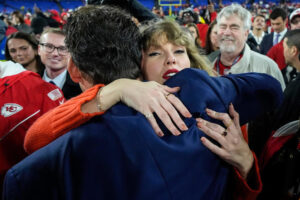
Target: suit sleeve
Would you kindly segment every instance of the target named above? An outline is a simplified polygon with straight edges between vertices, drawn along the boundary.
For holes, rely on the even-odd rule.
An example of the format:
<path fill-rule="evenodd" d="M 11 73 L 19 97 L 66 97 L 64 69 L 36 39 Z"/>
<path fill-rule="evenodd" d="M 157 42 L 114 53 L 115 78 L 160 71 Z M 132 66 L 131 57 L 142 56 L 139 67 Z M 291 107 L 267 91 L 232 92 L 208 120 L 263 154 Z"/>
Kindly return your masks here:
<path fill-rule="evenodd" d="M 253 119 L 265 111 L 269 111 L 277 107 L 281 103 L 283 95 L 280 83 L 274 78 L 266 74 L 260 73 L 249 73 L 237 74 L 220 77 L 211 77 L 207 75 L 207 73 L 202 70 L 196 69 L 185 69 L 166 82 L 168 86 L 173 87 L 180 86 L 181 89 L 177 95 L 188 109 L 192 113 L 194 117 L 200 117 L 213 122 L 217 122 L 206 115 L 205 110 L 207 108 L 212 108 L 218 112 L 228 112 L 229 103 L 232 103 L 239 114 L 241 125 Z"/>
<path fill-rule="evenodd" d="M 9 170 L 6 174 L 4 182 L 2 198 L 4 200 L 17 200 L 22 199 L 20 195 L 21 194 L 18 181 L 17 180 L 12 170 Z"/>
<path fill-rule="evenodd" d="M 104 86 L 102 85 L 97 85 L 86 91 L 80 95 L 69 100 L 63 104 L 51 110 L 39 118 L 29 129 L 25 137 L 24 148 L 27 153 L 32 153 L 40 148 L 41 148 L 72 129 L 77 127 L 84 123 L 93 117 L 97 115 L 103 114 L 103 112 L 87 113 L 81 113 L 81 105 L 88 101 L 93 99 L 96 95 L 100 87 Z"/>
<path fill-rule="evenodd" d="M 244 124 L 251 120 L 255 119 L 256 117 L 265 112 L 270 111 L 276 108 L 281 104 L 283 99 L 283 95 L 280 83 L 274 78 L 266 74 L 260 73 L 246 73 L 242 74 L 230 75 L 223 77 L 230 80 L 233 84 L 236 91 L 236 96 L 231 100 L 236 109 L 240 115 L 240 120 L 241 124 Z"/>

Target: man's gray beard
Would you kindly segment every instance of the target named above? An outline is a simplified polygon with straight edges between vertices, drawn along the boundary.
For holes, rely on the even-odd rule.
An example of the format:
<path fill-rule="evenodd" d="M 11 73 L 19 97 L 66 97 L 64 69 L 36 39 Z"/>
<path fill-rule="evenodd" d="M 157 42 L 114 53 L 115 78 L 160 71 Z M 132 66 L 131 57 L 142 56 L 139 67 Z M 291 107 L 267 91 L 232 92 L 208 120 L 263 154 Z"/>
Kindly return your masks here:
<path fill-rule="evenodd" d="M 220 52 L 232 53 L 236 51 L 236 46 L 234 45 L 226 45 L 221 43 L 223 42 L 219 43 Z"/>

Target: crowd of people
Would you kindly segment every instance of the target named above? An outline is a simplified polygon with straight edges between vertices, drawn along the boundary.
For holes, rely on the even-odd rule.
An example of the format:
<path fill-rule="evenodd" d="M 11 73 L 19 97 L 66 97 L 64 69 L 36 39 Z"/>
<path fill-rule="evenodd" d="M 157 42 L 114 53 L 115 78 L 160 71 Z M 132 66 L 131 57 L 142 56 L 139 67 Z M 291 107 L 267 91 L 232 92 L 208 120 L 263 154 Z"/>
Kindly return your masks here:
<path fill-rule="evenodd" d="M 202 10 L 198 8 L 184 8 L 172 19 L 167 18 L 160 7 L 156 6 L 150 11 L 136 0 L 122 2 L 111 0 L 102 1 L 90 0 L 87 5 L 70 12 L 59 13 L 54 10 L 43 12 L 36 7 L 34 18 L 24 18 L 21 12 L 15 11 L 0 20 L 0 38 L 4 61 L 0 63 L 0 186 L 3 199 L 221 199 L 296 199 L 300 198 L 300 45 L 300 8 L 292 9 L 284 4 L 270 7 L 267 13 L 258 5 L 252 6 L 252 13 L 239 4 L 221 5 L 216 10 L 212 2 Z"/>

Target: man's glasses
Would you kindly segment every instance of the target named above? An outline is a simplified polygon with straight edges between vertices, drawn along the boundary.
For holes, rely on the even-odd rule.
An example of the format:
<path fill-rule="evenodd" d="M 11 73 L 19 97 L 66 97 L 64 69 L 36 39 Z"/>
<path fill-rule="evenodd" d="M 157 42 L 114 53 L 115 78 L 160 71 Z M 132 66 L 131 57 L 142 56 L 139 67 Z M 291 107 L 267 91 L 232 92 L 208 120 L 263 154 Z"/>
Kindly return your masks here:
<path fill-rule="evenodd" d="M 57 50 L 60 55 L 64 55 L 68 54 L 68 50 L 67 47 L 63 46 L 61 46 L 57 47 L 51 44 L 47 43 L 40 43 L 41 46 L 43 46 L 46 52 L 51 53 L 56 49 L 57 49 Z"/>

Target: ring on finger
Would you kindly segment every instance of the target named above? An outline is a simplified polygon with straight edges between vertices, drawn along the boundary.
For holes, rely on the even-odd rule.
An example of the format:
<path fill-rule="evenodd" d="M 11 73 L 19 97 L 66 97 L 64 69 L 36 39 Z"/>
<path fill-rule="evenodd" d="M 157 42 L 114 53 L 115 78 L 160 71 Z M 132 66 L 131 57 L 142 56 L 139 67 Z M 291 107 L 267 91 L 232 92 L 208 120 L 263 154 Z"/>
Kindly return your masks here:
<path fill-rule="evenodd" d="M 165 98 L 168 99 L 168 96 L 172 93 L 167 93 L 169 94 L 165 95 Z"/>
<path fill-rule="evenodd" d="M 225 129 L 222 134 L 222 136 L 225 136 L 223 137 L 227 136 L 228 132 L 227 133 L 227 129 Z"/>
<path fill-rule="evenodd" d="M 148 119 L 153 117 L 153 114 L 151 113 L 147 113 L 149 114 L 145 114 L 145 117 Z"/>

